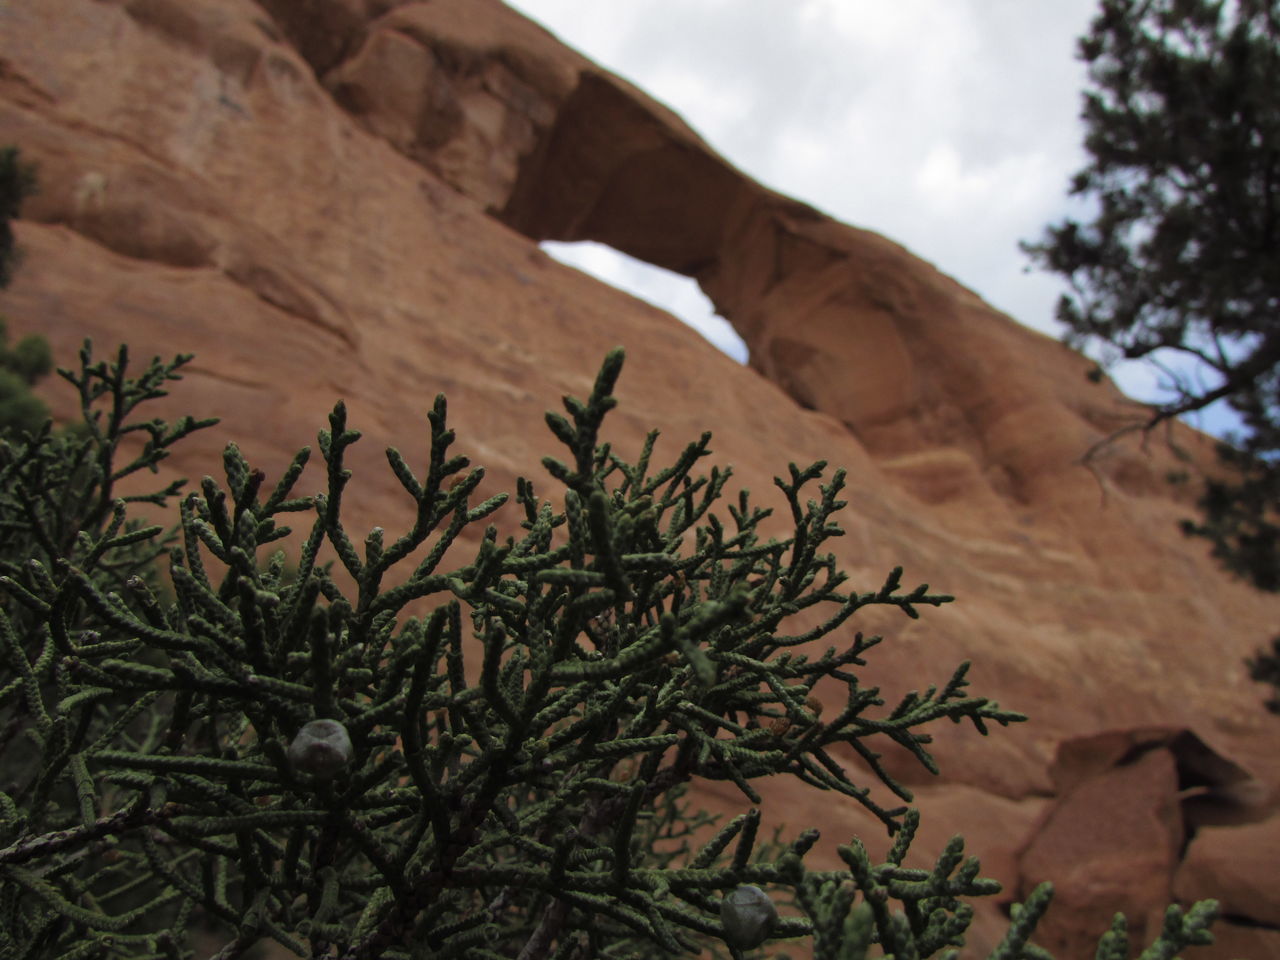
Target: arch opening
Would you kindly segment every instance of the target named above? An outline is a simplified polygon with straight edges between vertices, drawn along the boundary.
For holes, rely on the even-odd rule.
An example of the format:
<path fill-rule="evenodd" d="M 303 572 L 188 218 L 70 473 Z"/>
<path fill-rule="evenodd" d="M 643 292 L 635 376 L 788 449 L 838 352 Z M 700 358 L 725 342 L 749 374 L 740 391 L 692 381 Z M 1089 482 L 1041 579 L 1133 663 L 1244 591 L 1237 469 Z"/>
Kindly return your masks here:
<path fill-rule="evenodd" d="M 674 315 L 739 364 L 745 364 L 748 359 L 748 347 L 729 322 L 715 313 L 714 307 L 695 280 L 629 256 L 607 245 L 592 241 L 568 242 L 544 241 L 539 245 L 547 254 L 562 263 L 576 268 Z"/>

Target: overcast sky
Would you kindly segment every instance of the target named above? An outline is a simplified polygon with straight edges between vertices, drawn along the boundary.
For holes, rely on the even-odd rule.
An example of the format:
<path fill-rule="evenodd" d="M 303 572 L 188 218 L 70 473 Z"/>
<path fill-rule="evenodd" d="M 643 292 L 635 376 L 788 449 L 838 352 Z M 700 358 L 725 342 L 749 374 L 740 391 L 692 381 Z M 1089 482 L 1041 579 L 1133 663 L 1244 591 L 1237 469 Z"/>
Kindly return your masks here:
<path fill-rule="evenodd" d="M 1045 225 L 1071 211 L 1065 195 L 1068 180 L 1085 162 L 1079 113 L 1086 72 L 1075 58 L 1075 43 L 1098 9 L 1095 0 L 506 0 L 589 58 L 628 79 L 681 114 L 721 155 L 762 184 L 808 203 L 846 223 L 876 230 L 910 249 L 1024 324 L 1058 336 L 1053 310 L 1064 283 L 1045 273 L 1028 273 L 1018 240 L 1039 238 Z M 741 361 L 746 350 L 693 282 L 594 244 L 545 244 L 551 254 L 677 314 Z M 1156 400 L 1154 372 L 1140 363 L 1112 373 L 1131 395 Z"/>

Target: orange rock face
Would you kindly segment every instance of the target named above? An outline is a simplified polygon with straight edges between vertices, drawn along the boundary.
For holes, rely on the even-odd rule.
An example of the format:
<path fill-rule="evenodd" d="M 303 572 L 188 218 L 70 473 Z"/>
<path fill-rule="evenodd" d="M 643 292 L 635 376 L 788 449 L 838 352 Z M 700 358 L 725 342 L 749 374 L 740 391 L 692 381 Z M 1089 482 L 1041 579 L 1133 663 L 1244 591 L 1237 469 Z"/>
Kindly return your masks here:
<path fill-rule="evenodd" d="M 1280 721 L 1265 713 L 1240 661 L 1273 635 L 1280 604 L 1224 576 L 1200 544 L 1175 529 L 1194 498 L 1164 480 L 1180 464 L 1162 442 L 1112 445 L 1086 470 L 1083 453 L 1135 415 L 1115 389 L 1086 382 L 1087 360 L 1013 321 L 898 245 L 766 190 L 729 166 L 669 111 L 494 0 L 40 0 L 0 0 L 0 137 L 39 164 L 40 189 L 16 228 L 27 257 L 0 303 L 14 332 L 42 331 L 64 365 L 86 335 L 104 349 L 126 340 L 138 356 L 192 351 L 198 357 L 165 412 L 221 416 L 222 426 L 180 445 L 174 469 L 191 477 L 215 472 L 227 439 L 275 477 L 341 396 L 365 439 L 353 449 L 348 528 L 409 524 L 408 506 L 381 453 L 388 444 L 425 457 L 426 413 L 436 392 L 447 393 L 460 450 L 488 469 L 485 491 L 513 490 L 517 474 L 546 479 L 538 460 L 554 448 L 540 416 L 565 393 L 584 395 L 607 348 L 623 343 L 629 358 L 606 435 L 631 456 L 649 427 L 662 429 L 666 455 L 710 428 L 719 464 L 733 463 L 736 482 L 776 507 L 771 476 L 821 458 L 850 471 L 840 560 L 861 590 L 876 588 L 892 565 L 960 599 L 918 621 L 868 617 L 855 628 L 887 634 L 864 673 L 889 699 L 948 679 L 953 665 L 971 658 L 973 690 L 1031 715 L 1031 722 L 981 738 L 951 724 L 934 731 L 941 778 L 890 755 L 885 765 L 915 791 L 925 819 L 916 855 L 930 861 L 957 831 L 1013 897 L 1044 876 L 1062 883 L 1064 924 L 1100 935 L 1117 907 L 1153 933 L 1151 915 L 1168 897 L 1213 895 L 1191 866 L 1222 883 L 1240 927 L 1225 926 L 1225 944 L 1265 945 L 1280 904 L 1265 858 L 1234 855 L 1246 825 L 1271 844 Z M 740 368 L 670 316 L 552 261 L 535 246 L 540 239 L 593 239 L 696 279 L 751 347 L 751 366 Z M 781 778 L 764 784 L 766 821 L 824 830 L 813 865 L 836 866 L 834 845 L 860 834 L 876 852 L 888 844 L 861 810 Z M 1231 773 L 1208 800 L 1183 781 L 1200 747 Z M 1005 924 L 994 904 L 984 904 L 970 940 L 975 952 L 994 945 Z M 1073 842 L 1121 793 L 1135 801 L 1095 842 Z M 713 809 L 741 810 L 741 797 L 717 784 L 700 795 Z M 72 397 L 51 383 L 44 390 L 57 415 L 72 415 Z M 1203 459 L 1208 441 L 1180 426 L 1173 439 Z M 1089 880 L 1103 870 L 1142 881 L 1107 890 Z M 1087 955 L 1058 925 L 1051 933 L 1067 957 Z M 1211 823 L 1198 818 L 1207 802 L 1235 812 Z"/>

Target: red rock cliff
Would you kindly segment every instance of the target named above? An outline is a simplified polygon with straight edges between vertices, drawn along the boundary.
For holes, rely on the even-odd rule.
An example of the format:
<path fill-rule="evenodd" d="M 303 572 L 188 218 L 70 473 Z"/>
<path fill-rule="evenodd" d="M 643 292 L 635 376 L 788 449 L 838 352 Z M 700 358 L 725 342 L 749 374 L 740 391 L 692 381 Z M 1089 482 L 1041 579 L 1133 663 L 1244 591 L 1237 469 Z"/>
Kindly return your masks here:
<path fill-rule="evenodd" d="M 1217 895 L 1234 918 L 1209 956 L 1280 956 L 1280 896 L 1267 881 L 1279 859 L 1277 728 L 1240 661 L 1273 634 L 1280 604 L 1224 577 L 1200 543 L 1183 540 L 1175 526 L 1191 506 L 1163 477 L 1176 463 L 1163 445 L 1111 447 L 1092 473 L 1076 461 L 1133 413 L 1114 389 L 1085 382 L 1086 360 L 1016 323 L 898 245 L 766 190 L 728 165 L 671 112 L 494 0 L 0 0 L 0 138 L 39 163 L 41 187 L 17 227 L 27 258 L 0 302 L 14 329 L 44 331 L 64 364 L 86 334 L 105 347 L 127 339 L 138 355 L 192 351 L 198 359 L 170 410 L 223 417 L 218 434 L 188 441 L 175 469 L 190 476 L 214 471 L 222 442 L 235 438 L 253 462 L 275 472 L 321 427 L 332 401 L 343 396 L 366 439 L 356 447 L 352 527 L 407 519 L 381 449 L 422 450 L 430 398 L 444 390 L 465 451 L 488 469 L 492 489 L 508 489 L 551 448 L 540 417 L 565 392 L 584 394 L 606 349 L 621 342 L 630 356 L 609 433 L 629 453 L 651 425 L 662 429 L 670 451 L 707 428 L 742 485 L 764 493 L 787 463 L 826 459 L 851 471 L 841 561 L 867 590 L 895 563 L 960 600 L 915 622 L 871 618 L 859 627 L 887 633 L 867 672 L 890 696 L 946 679 L 954 663 L 972 658 L 974 688 L 1033 716 L 1031 723 L 981 739 L 955 727 L 937 731 L 941 779 L 890 758 L 892 768 L 917 788 L 925 820 L 921 860 L 959 831 L 1013 897 L 1048 876 L 1060 887 L 1042 942 L 1074 958 L 1120 907 L 1150 936 L 1168 899 Z M 535 246 L 539 239 L 593 239 L 696 279 L 751 347 L 751 367 L 739 367 L 669 316 L 552 261 Z M 881 845 L 878 826 L 827 796 L 771 782 L 765 814 L 795 829 L 817 823 L 829 842 L 814 863 L 834 864 L 833 845 L 856 833 Z M 994 905 L 984 906 L 972 939 L 976 955 L 1003 927 Z M 1179 427 L 1178 442 L 1204 454 L 1204 438 Z M 706 791 L 709 806 L 738 807 L 738 797 Z M 49 387 L 57 413 L 71 413 L 66 394 Z"/>

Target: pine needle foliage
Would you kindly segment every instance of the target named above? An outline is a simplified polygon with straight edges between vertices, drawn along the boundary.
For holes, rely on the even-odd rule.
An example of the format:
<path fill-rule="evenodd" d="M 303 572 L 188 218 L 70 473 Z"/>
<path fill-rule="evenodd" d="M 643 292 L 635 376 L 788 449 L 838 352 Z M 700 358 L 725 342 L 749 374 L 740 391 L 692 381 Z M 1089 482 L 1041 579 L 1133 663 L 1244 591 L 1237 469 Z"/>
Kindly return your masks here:
<path fill-rule="evenodd" d="M 974 911 L 965 900 L 999 890 L 955 837 L 930 871 L 902 866 L 920 820 L 906 805 L 885 806 L 838 757 L 851 749 L 897 801 L 912 798 L 878 763 L 877 743 L 893 742 L 936 771 L 924 727 L 943 718 L 985 728 L 1025 719 L 967 691 L 967 665 L 891 707 L 856 674 L 877 642 L 847 627 L 865 606 L 893 606 L 910 617 L 951 600 L 923 585 L 904 591 L 897 569 L 876 590 L 856 591 L 824 547 L 837 535 L 843 473 L 815 464 L 776 480 L 794 526 L 789 538 L 763 539 L 758 528 L 769 514 L 742 493 L 717 515 L 730 471 L 694 472 L 709 452 L 709 434 L 686 446 L 669 467 L 653 467 L 654 434 L 632 464 L 599 439 L 624 356 L 610 353 L 586 402 L 569 398 L 546 422 L 568 453 L 542 462 L 561 490 L 554 502 L 518 480 L 519 535 L 503 538 L 488 521 L 509 498 L 474 499 L 484 472 L 455 454 L 443 396 L 428 413 L 428 458 L 418 471 L 394 448 L 386 460 L 413 507 L 413 523 L 397 534 L 375 527 L 357 543 L 342 522 L 347 450 L 360 439 L 339 402 L 318 438 L 326 492 L 294 494 L 311 452 L 303 448 L 274 485 L 228 444 L 221 483 L 208 476 L 178 503 L 181 521 L 173 534 L 129 520 L 130 502 L 165 506 L 180 486 L 118 498 L 119 481 L 157 465 L 175 442 L 212 421 L 134 420 L 135 407 L 160 395 L 190 357 L 153 361 L 136 380 L 127 376 L 127 352 L 96 364 L 86 342 L 79 372 L 60 371 L 81 393 L 85 430 L 0 443 L 0 902 L 0 955 L 27 958 L 234 958 L 271 939 L 303 958 L 628 958 L 724 950 L 741 959 L 762 939 L 811 938 L 816 958 L 955 956 Z M 806 871 L 816 829 L 773 844 L 757 843 L 761 799 L 752 781 L 783 774 L 865 806 L 896 839 L 885 863 L 873 864 L 859 840 L 838 848 L 847 870 Z M 732 782 L 749 808 L 725 824 L 691 809 L 684 791 L 700 779 Z M 1028 941 L 1052 894 L 1047 884 L 1019 908 L 996 958 L 1045 957 Z M 806 915 L 745 921 L 727 895 L 746 885 L 797 901 Z M 1205 940 L 1209 902 L 1170 917 L 1153 958 Z M 843 688 L 845 708 L 820 722 L 812 692 L 819 682 Z M 291 576 L 278 546 L 296 516 L 305 535 Z M 173 601 L 158 600 L 152 560 L 166 550 Z M 136 436 L 142 448 L 123 468 L 115 463 Z M 813 643 L 839 640 L 815 657 Z"/>
<path fill-rule="evenodd" d="M 1145 358 L 1157 371 L 1168 400 L 1146 411 L 1116 435 L 1154 427 L 1226 401 L 1243 428 L 1216 446 L 1222 469 L 1205 478 L 1196 518 L 1181 523 L 1185 534 L 1207 539 L 1225 569 L 1264 591 L 1280 592 L 1280 286 L 1280 99 L 1280 1 L 1265 0 L 1101 0 L 1097 14 L 1078 45 L 1079 57 L 1089 68 L 1082 113 L 1088 162 L 1071 180 L 1068 194 L 1091 201 L 1089 218 L 1050 224 L 1038 242 L 1021 244 L 1035 265 L 1066 280 L 1070 287 L 1056 307 L 1069 344 L 1099 348 L 1105 364 Z M 1276 674 L 1257 670 L 1247 661 L 1254 679 L 1271 682 Z M 1280 687 L 1272 685 L 1270 704 L 1280 703 Z M 1271 655 L 1262 649 L 1257 660 L 1266 664 Z"/>

